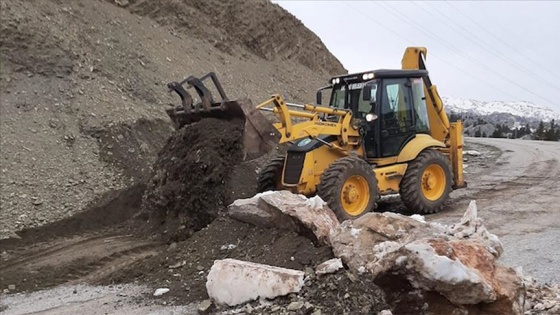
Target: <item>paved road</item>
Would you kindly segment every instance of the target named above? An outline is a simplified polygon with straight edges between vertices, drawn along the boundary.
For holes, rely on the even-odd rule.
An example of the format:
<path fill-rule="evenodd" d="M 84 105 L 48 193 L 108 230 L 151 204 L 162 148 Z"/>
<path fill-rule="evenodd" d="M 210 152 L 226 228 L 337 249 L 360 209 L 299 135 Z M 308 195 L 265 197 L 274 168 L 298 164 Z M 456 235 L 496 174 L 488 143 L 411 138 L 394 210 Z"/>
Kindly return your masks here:
<path fill-rule="evenodd" d="M 522 266 L 525 272 L 543 282 L 560 283 L 560 142 L 531 141 L 500 139 L 468 138 L 468 142 L 496 147 L 502 151 L 496 161 L 488 160 L 489 168 L 477 170 L 476 174 L 466 176 L 470 180 L 468 189 L 455 191 L 452 196 L 456 204 L 466 205 L 450 211 L 445 211 L 428 218 L 432 220 L 448 223 L 456 222 L 469 200 L 473 199 L 477 201 L 479 216 L 483 218 L 488 229 L 499 236 L 504 245 L 505 252 L 501 260 L 509 265 Z"/>

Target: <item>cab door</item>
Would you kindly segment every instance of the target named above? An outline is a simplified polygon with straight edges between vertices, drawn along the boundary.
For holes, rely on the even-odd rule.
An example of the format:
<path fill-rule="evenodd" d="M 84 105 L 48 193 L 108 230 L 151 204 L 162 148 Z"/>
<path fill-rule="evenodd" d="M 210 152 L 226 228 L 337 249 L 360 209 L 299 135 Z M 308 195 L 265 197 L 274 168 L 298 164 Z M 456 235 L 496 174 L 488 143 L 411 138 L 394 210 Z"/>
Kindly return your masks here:
<path fill-rule="evenodd" d="M 396 156 L 408 141 L 415 137 L 416 131 L 414 116 L 414 108 L 411 88 L 411 84 L 408 78 L 397 78 L 393 79 L 384 79 L 382 82 L 379 114 L 379 140 L 381 157 L 387 157 Z"/>

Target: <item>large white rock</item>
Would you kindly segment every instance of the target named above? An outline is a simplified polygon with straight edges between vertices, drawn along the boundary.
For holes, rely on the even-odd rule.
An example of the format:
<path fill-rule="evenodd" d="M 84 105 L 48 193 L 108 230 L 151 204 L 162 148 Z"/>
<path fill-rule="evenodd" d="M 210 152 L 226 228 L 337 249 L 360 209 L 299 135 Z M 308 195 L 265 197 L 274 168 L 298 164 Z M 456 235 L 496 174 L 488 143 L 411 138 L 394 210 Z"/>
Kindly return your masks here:
<path fill-rule="evenodd" d="M 489 314 L 514 314 L 522 311 L 522 301 L 523 289 L 520 278 L 513 269 L 502 266 L 496 261 L 503 249 L 497 237 L 486 230 L 477 215 L 476 202 L 471 202 L 460 223 L 449 227 L 393 213 L 369 213 L 353 221 L 345 221 L 336 228 L 330 238 L 335 256 L 340 257 L 353 271 L 371 273 L 390 299 L 392 295 L 395 299 L 395 303 L 406 304 L 404 296 L 419 296 L 413 290 L 438 293 L 425 296 L 440 296 L 448 305 L 450 310 L 456 309 L 466 311 L 480 309 Z M 429 305 L 426 301 L 419 301 L 420 308 L 425 303 Z M 410 292 L 406 293 L 403 287 L 409 287 Z M 404 313 L 409 310 L 399 310 Z"/>
<path fill-rule="evenodd" d="M 299 292 L 304 284 L 304 272 L 300 271 L 232 259 L 225 259 L 215 261 L 208 275 L 206 285 L 207 291 L 209 296 L 216 304 L 233 306 L 259 298 L 273 298 L 295 292 Z"/>
<path fill-rule="evenodd" d="M 329 235 L 340 224 L 336 216 L 323 200 L 318 196 L 310 198 L 300 195 L 294 194 L 288 191 L 275 191 L 260 194 L 248 199 L 240 199 L 228 206 L 229 215 L 237 220 L 264 227 L 272 227 L 290 229 L 299 232 L 303 229 L 308 229 L 312 231 L 319 241 L 323 244 L 330 245 Z"/>

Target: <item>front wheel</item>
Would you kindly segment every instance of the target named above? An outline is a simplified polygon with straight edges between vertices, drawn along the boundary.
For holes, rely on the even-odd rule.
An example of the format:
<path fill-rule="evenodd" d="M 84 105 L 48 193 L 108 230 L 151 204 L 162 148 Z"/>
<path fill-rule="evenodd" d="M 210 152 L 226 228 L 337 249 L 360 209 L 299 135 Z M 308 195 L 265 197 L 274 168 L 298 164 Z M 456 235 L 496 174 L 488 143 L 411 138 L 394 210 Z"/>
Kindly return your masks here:
<path fill-rule="evenodd" d="M 433 150 L 426 150 L 419 154 L 416 159 L 409 163 L 407 170 L 400 184 L 400 192 L 401 198 L 409 210 L 415 213 L 426 214 L 439 212 L 442 209 L 452 190 L 453 175 L 450 164 L 449 159 L 440 152 Z"/>
<path fill-rule="evenodd" d="M 276 190 L 279 188 L 284 164 L 285 158 L 284 156 L 276 156 L 267 163 L 261 170 L 258 175 L 257 184 L 257 193 Z"/>
<path fill-rule="evenodd" d="M 318 194 L 329 206 L 341 222 L 350 219 L 358 218 L 374 208 L 376 199 L 378 194 L 377 181 L 371 165 L 359 158 L 355 157 L 345 157 L 337 160 L 328 167 L 321 176 L 318 188 Z"/>

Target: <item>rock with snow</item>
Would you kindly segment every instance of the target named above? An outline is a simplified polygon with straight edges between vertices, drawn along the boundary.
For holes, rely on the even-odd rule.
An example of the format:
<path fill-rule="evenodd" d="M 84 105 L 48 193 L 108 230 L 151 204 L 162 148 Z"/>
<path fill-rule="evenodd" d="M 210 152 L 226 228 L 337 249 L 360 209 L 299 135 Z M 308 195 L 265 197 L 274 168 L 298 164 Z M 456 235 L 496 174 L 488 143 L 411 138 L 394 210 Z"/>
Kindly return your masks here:
<path fill-rule="evenodd" d="M 498 237 L 487 230 L 483 224 L 483 220 L 477 216 L 477 210 L 476 201 L 472 200 L 459 223 L 452 225 L 446 229 L 446 234 L 458 239 L 473 239 L 485 246 L 488 251 L 498 258 L 503 252 L 503 247 Z"/>
<path fill-rule="evenodd" d="M 216 304 L 233 306 L 259 298 L 266 298 L 270 299 L 281 296 L 300 291 L 304 284 L 304 272 L 300 271 L 231 259 L 225 259 L 215 261 L 207 277 L 206 287 L 209 296 Z"/>
<path fill-rule="evenodd" d="M 274 228 L 294 230 L 298 230 L 298 224 L 288 215 L 271 206 L 261 198 L 269 194 L 258 194 L 253 197 L 245 199 L 238 199 L 228 206 L 228 214 L 236 220 L 267 228 Z"/>
<path fill-rule="evenodd" d="M 363 270 L 375 274 L 377 269 L 382 268 L 377 263 L 384 255 L 397 249 L 402 245 L 417 239 L 427 237 L 431 237 L 445 234 L 445 228 L 439 226 L 430 224 L 416 220 L 410 217 L 388 212 L 386 213 L 368 213 L 361 217 L 354 220 L 347 220 L 340 224 L 333 232 L 331 236 L 331 240 L 333 251 L 336 257 L 340 258 L 349 266 L 355 270 L 359 271 Z"/>
<path fill-rule="evenodd" d="M 342 260 L 339 258 L 335 258 L 328 260 L 320 264 L 316 267 L 315 272 L 318 275 L 322 275 L 326 274 L 333 273 L 343 268 Z"/>
<path fill-rule="evenodd" d="M 240 199 L 228 206 L 228 212 L 231 217 L 241 221 L 264 227 L 271 227 L 289 229 L 300 232 L 304 229 L 310 229 L 319 241 L 324 244 L 330 244 L 329 238 L 330 234 L 339 224 L 339 222 L 334 214 L 323 200 L 318 196 L 310 198 L 300 195 L 294 194 L 288 191 L 276 191 L 274 192 L 260 194 L 248 199 Z"/>
<path fill-rule="evenodd" d="M 523 288 L 519 274 L 514 270 L 501 265 L 496 261 L 502 250 L 498 238 L 486 230 L 477 216 L 476 203 L 472 202 L 459 224 L 449 227 L 392 213 L 369 213 L 355 220 L 343 222 L 333 233 L 331 237 L 334 255 L 339 257 L 352 269 L 361 273 L 366 272 L 374 276 L 376 281 L 389 297 L 393 296 L 404 304 L 418 304 L 416 309 L 399 310 L 399 312 L 415 312 L 421 310 L 425 304 L 430 308 L 430 303 L 425 299 L 418 299 L 418 295 L 432 298 L 439 297 L 434 310 L 446 303 L 450 313 L 454 310 L 469 311 L 475 305 L 489 314 L 518 314 L 522 309 Z M 416 301 L 403 302 L 409 296 L 415 296 Z"/>
<path fill-rule="evenodd" d="M 162 296 L 164 294 L 169 292 L 171 290 L 167 288 L 159 288 L 157 289 L 156 289 L 153 295 L 156 296 Z"/>

